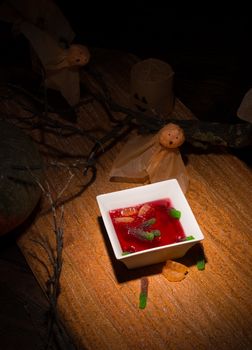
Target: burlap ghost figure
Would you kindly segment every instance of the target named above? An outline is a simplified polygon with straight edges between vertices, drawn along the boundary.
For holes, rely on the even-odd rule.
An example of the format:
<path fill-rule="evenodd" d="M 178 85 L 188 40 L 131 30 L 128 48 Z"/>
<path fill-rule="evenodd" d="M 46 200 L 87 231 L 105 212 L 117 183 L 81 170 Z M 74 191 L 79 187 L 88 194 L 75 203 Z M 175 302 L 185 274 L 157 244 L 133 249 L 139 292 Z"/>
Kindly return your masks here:
<path fill-rule="evenodd" d="M 170 123 L 165 126 L 155 135 L 136 135 L 130 139 L 128 141 L 123 147 L 116 159 L 110 173 L 110 181 L 145 183 L 151 183 L 174 178 L 177 179 L 184 193 L 187 191 L 189 181 L 185 166 L 181 156 L 179 148 L 185 140 L 184 132 L 177 124 Z"/>
<path fill-rule="evenodd" d="M 30 41 L 33 67 L 37 66 L 38 70 L 43 70 L 44 82 L 46 87 L 59 91 L 71 107 L 78 104 L 80 100 L 80 86 L 79 69 L 87 64 L 90 59 L 90 54 L 89 50 L 86 46 L 79 44 L 73 44 L 75 34 L 70 25 L 57 5 L 52 0 L 46 0 L 38 2 L 31 0 L 5 0 L 0 5 L 0 20 L 12 23 L 17 33 L 21 33 Z"/>

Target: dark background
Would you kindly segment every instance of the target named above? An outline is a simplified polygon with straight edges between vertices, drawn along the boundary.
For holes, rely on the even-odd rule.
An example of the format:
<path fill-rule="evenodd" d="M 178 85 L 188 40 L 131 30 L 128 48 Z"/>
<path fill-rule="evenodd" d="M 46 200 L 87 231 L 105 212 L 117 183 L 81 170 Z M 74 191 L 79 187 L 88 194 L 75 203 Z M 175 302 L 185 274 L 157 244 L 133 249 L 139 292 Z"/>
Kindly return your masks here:
<path fill-rule="evenodd" d="M 57 1 L 59 6 L 71 24 L 76 34 L 75 41 L 83 43 L 91 47 L 102 47 L 120 50 L 133 53 L 142 58 L 154 57 L 162 59 L 171 64 L 175 72 L 175 86 L 176 94 L 199 118 L 229 121 L 235 121 L 237 109 L 243 96 L 252 84 L 251 66 L 252 62 L 251 47 L 251 19 L 250 12 L 246 6 L 235 2 L 222 8 L 220 3 L 214 6 L 205 2 L 195 5 L 190 2 L 172 1 L 154 1 L 150 2 L 142 1 L 129 2 L 125 1 L 119 1 L 115 3 L 94 1 L 90 3 L 75 1 Z"/>
<path fill-rule="evenodd" d="M 246 6 L 237 3 L 229 4 L 224 9 L 219 5 L 210 5 L 205 2 L 195 5 L 178 1 L 174 2 L 156 1 L 151 3 L 143 1 L 128 2 L 124 1 L 119 1 L 115 3 L 94 1 L 90 2 L 70 1 L 55 1 L 67 18 L 76 34 L 74 42 L 84 44 L 91 48 L 96 47 L 115 49 L 135 54 L 141 58 L 155 57 L 167 61 L 173 68 L 175 72 L 175 93 L 196 115 L 200 119 L 210 120 L 236 121 L 236 112 L 245 93 L 252 86 L 251 23 L 250 12 Z M 11 31 L 11 25 L 1 22 L 0 27 L 4 31 L 2 45 L 2 54 L 1 60 L 15 61 L 19 63 L 25 60 L 25 55 L 30 54 L 24 38 L 17 37 L 10 40 L 5 39 Z"/>

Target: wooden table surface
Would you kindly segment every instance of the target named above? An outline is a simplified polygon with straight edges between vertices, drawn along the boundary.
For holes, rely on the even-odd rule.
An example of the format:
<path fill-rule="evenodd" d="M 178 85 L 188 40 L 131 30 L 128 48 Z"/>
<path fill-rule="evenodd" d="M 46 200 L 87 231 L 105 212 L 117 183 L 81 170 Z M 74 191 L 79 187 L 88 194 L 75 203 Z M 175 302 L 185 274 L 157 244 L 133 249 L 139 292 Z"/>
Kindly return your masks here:
<path fill-rule="evenodd" d="M 123 140 L 101 156 L 97 163 L 97 178 L 90 186 L 84 187 L 88 180 L 77 170 L 63 198 L 76 197 L 65 203 L 63 266 L 61 281 L 61 292 L 58 303 L 60 316 L 68 331 L 75 341 L 79 349 L 187 349 L 250 349 L 252 345 L 252 251 L 251 247 L 252 237 L 252 172 L 241 160 L 226 152 L 216 153 L 188 153 L 187 168 L 190 179 L 190 185 L 186 197 L 205 236 L 203 243 L 204 250 L 207 261 L 205 271 L 199 271 L 196 266 L 196 250 L 192 249 L 181 261 L 189 267 L 189 273 L 182 282 L 169 282 L 162 273 L 163 264 L 130 270 L 115 260 L 100 215 L 96 200 L 98 194 L 129 188 L 137 185 L 110 182 L 108 175 L 114 160 L 125 140 Z M 127 105 L 129 101 L 129 74 L 131 66 L 136 60 L 131 55 L 112 52 L 100 54 L 94 51 L 92 64 L 101 72 L 109 87 L 113 98 L 119 103 Z M 53 240 L 52 215 L 42 211 L 19 239 L 18 244 L 43 289 L 47 278 L 46 270 L 41 262 L 49 264 L 41 246 L 31 241 L 43 239 Z M 60 162 L 76 161 L 87 154 L 92 144 L 84 137 L 76 136 L 66 139 L 45 133 L 43 141 L 48 147 L 41 148 L 47 162 L 55 158 L 55 154 L 66 153 Z M 78 124 L 98 135 L 110 127 L 107 115 L 98 103 L 94 102 L 80 107 Z M 48 167 L 47 177 L 55 193 L 59 193 L 69 177 L 68 171 L 58 167 Z M 149 276 L 149 290 L 147 307 L 142 311 L 138 306 L 141 276 Z M 177 99 L 172 116 L 179 118 L 193 118 L 192 113 Z M 49 152 L 54 154 L 54 158 L 49 157 Z M 40 263 L 34 256 L 40 257 Z"/>

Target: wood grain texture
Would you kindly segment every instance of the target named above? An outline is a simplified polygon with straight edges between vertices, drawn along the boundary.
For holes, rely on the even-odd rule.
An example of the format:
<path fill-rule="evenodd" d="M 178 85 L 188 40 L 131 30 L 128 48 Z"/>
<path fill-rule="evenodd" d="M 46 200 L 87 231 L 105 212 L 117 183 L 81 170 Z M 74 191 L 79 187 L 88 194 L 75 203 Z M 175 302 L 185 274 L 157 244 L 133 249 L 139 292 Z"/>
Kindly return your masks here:
<path fill-rule="evenodd" d="M 121 189 L 132 187 L 137 185 L 108 182 L 108 175 L 115 157 L 125 140 L 123 140 L 100 158 L 97 165 L 98 172 L 96 181 L 75 198 L 65 204 L 64 261 L 61 282 L 62 289 L 59 300 L 59 311 L 66 328 L 73 337 L 79 349 L 197 349 L 250 349 L 252 345 L 252 308 L 251 304 L 252 290 L 251 248 L 252 234 L 252 177 L 251 170 L 236 157 L 226 152 L 216 153 L 188 154 L 187 168 L 190 176 L 190 187 L 186 196 L 205 237 L 203 244 L 207 262 L 205 271 L 197 271 L 196 264 L 198 246 L 190 250 L 185 257 L 179 260 L 189 266 L 189 275 L 180 283 L 173 283 L 166 280 L 162 273 L 163 263 L 130 271 L 115 260 L 100 215 L 96 201 L 96 195 Z M 136 58 L 111 52 L 101 54 L 93 53 L 93 63 L 102 73 L 110 87 L 113 97 L 120 103 L 127 104 L 129 100 L 129 71 Z M 32 242 L 32 238 L 46 237 L 53 242 L 51 215 L 42 212 L 18 240 L 18 244 L 40 284 L 43 288 L 47 276 L 44 267 L 31 255 L 35 255 L 47 263 L 46 257 L 40 247 Z M 90 145 L 89 141 L 79 137 L 64 139 L 50 135 L 44 135 L 47 144 L 69 153 L 75 159 L 88 152 Z M 109 129 L 108 117 L 97 103 L 81 106 L 79 124 L 92 130 L 100 128 Z M 143 311 L 138 308 L 139 289 L 141 276 L 149 276 L 149 292 L 147 306 Z M 51 168 L 47 175 L 56 193 L 61 189 L 68 175 L 56 168 Z M 76 194 L 88 180 L 77 172 L 65 197 Z M 192 113 L 177 99 L 173 115 L 178 118 L 193 118 Z M 44 154 L 49 148 L 43 148 Z"/>

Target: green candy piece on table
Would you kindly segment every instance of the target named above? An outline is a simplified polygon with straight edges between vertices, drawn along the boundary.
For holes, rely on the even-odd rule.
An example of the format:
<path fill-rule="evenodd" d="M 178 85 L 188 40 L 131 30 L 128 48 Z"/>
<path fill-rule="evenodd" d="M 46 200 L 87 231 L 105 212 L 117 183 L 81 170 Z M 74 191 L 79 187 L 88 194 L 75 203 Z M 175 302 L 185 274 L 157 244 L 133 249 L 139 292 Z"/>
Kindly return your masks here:
<path fill-rule="evenodd" d="M 206 259 L 202 258 L 201 259 L 197 261 L 197 266 L 198 270 L 204 270 L 205 268 L 205 260 Z"/>
<path fill-rule="evenodd" d="M 179 219 L 180 219 L 181 215 L 181 212 L 180 211 L 175 209 L 176 208 L 172 208 L 169 210 L 169 214 L 172 218 Z"/>
<path fill-rule="evenodd" d="M 140 294 L 139 301 L 139 307 L 140 309 L 144 309 L 146 307 L 147 303 L 147 294 L 145 292 L 141 292 Z"/>
<path fill-rule="evenodd" d="M 147 303 L 148 289 L 149 282 L 147 277 L 142 277 L 140 282 L 141 284 L 141 288 L 139 298 L 139 307 L 140 309 L 144 309 L 145 308 Z"/>

